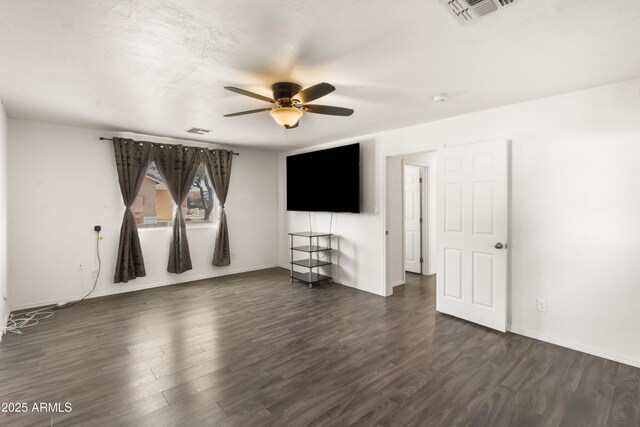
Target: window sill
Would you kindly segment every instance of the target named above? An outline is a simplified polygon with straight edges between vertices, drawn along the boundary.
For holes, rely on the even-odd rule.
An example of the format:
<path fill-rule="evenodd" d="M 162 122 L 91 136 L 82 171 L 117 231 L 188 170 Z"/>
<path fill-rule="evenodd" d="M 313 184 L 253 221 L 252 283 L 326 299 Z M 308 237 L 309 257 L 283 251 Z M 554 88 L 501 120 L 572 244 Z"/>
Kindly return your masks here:
<path fill-rule="evenodd" d="M 187 230 L 191 229 L 210 228 L 216 228 L 217 224 L 214 222 L 210 223 L 204 224 L 193 224 L 191 225 L 187 224 Z"/>
<path fill-rule="evenodd" d="M 216 228 L 217 225 L 214 221 L 213 223 L 203 224 L 186 224 L 187 231 L 194 229 L 205 229 Z M 172 226 L 165 226 L 161 227 L 139 227 L 137 231 L 142 233 L 158 231 L 172 230 Z"/>

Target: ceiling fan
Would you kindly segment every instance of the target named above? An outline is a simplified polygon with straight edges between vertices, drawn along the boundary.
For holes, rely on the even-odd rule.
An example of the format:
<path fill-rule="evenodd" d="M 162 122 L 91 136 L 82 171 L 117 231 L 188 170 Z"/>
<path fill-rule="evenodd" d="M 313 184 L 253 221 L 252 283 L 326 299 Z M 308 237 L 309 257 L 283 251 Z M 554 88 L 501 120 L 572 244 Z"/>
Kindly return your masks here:
<path fill-rule="evenodd" d="M 245 111 L 225 115 L 225 117 L 233 117 L 243 115 L 269 111 L 270 114 L 278 124 L 288 129 L 296 128 L 299 124 L 299 120 L 305 112 L 318 114 L 338 116 L 349 116 L 353 114 L 354 110 L 346 108 L 332 106 L 308 104 L 310 102 L 327 95 L 335 90 L 335 87 L 327 83 L 320 83 L 304 89 L 298 84 L 287 82 L 280 82 L 272 85 L 273 98 L 271 98 L 242 89 L 228 86 L 224 89 L 240 94 L 274 104 L 270 107 Z"/>

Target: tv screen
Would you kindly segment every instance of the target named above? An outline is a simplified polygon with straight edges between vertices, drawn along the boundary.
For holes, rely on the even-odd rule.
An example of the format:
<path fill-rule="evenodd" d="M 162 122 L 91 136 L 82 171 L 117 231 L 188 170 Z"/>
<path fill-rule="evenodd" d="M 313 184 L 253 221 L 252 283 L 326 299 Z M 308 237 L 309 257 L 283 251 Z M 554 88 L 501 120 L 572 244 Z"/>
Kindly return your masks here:
<path fill-rule="evenodd" d="M 345 146 L 296 155 L 288 156 L 286 174 L 287 178 L 287 211 L 315 211 L 360 213 L 360 143 Z"/>

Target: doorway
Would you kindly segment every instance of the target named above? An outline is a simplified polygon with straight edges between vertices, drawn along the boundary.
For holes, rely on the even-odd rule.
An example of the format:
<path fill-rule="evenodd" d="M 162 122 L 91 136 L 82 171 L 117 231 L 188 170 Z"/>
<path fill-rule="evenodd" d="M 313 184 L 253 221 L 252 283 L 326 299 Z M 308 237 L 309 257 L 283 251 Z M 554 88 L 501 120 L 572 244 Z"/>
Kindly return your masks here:
<path fill-rule="evenodd" d="M 408 276 L 420 275 L 425 276 L 435 274 L 435 213 L 435 187 L 436 151 L 416 153 L 387 157 L 387 199 L 386 203 L 387 231 L 387 282 L 394 287 L 408 283 Z"/>
<path fill-rule="evenodd" d="M 403 190 L 404 250 L 404 270 L 411 273 L 422 274 L 425 270 L 424 265 L 425 261 L 423 243 L 424 237 L 423 222 L 426 211 L 423 206 L 423 200 L 427 198 L 423 196 L 423 187 L 426 176 L 426 167 L 418 165 L 404 159 L 403 164 Z"/>

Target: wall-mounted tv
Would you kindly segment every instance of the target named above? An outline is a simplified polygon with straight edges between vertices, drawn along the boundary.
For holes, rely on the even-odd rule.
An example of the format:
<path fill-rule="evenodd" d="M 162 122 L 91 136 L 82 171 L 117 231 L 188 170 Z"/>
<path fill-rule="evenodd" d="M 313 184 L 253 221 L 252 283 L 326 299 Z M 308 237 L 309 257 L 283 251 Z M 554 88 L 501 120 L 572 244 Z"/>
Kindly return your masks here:
<path fill-rule="evenodd" d="M 287 211 L 339 212 L 360 213 L 360 143 L 296 155 L 288 156 L 286 173 L 287 189 Z"/>

